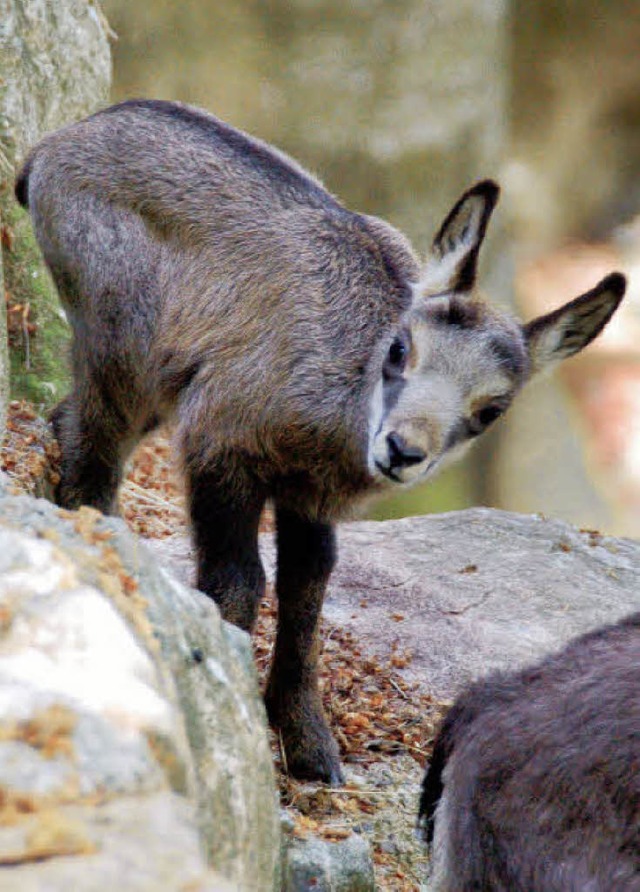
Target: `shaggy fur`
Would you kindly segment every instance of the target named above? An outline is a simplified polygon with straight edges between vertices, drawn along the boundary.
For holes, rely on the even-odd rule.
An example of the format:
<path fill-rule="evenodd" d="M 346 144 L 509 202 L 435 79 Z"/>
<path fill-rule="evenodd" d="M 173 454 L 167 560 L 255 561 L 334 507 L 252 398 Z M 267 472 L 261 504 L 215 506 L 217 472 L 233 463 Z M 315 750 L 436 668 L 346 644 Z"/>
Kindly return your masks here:
<path fill-rule="evenodd" d="M 573 309 L 529 329 L 480 300 L 473 291 L 478 252 L 499 191 L 493 182 L 482 182 L 461 197 L 440 229 L 427 262 L 421 266 L 405 237 L 383 221 L 347 210 L 299 165 L 273 148 L 194 108 L 161 101 L 128 101 L 46 137 L 33 151 L 16 183 L 16 196 L 29 208 L 39 242 L 73 328 L 74 388 L 52 414 L 62 453 L 62 473 L 56 499 L 67 508 L 86 503 L 111 512 L 125 459 L 141 437 L 160 422 L 173 417 L 187 478 L 200 588 L 219 603 L 224 617 L 250 630 L 265 585 L 256 542 L 260 512 L 267 498 L 275 502 L 278 534 L 279 629 L 266 700 L 271 721 L 279 727 L 292 773 L 339 781 L 338 751 L 322 712 L 317 687 L 317 627 L 325 586 L 336 557 L 332 522 L 363 497 L 426 477 L 501 414 L 534 368 L 576 352 L 602 328 L 623 296 L 624 280 L 614 274 L 580 301 L 581 317 Z M 569 345 L 564 334 L 569 327 L 578 333 Z"/>
<path fill-rule="evenodd" d="M 496 674 L 471 686 L 454 704 L 437 735 L 432 761 L 424 780 L 420 813 L 428 839 L 433 842 L 434 892 L 448 892 L 638 892 L 640 882 L 640 613 L 572 641 L 564 650 L 521 672 Z"/>

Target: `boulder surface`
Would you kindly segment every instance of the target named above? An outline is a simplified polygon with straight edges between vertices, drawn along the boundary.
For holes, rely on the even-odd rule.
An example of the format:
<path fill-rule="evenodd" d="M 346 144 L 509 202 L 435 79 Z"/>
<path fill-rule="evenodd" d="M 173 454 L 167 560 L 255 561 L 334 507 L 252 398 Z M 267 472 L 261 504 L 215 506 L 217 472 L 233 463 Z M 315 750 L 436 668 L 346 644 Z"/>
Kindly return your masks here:
<path fill-rule="evenodd" d="M 90 509 L 66 513 L 44 501 L 23 497 L 0 498 L 0 890 L 102 890 L 126 883 L 127 890 L 183 889 L 278 889 L 279 879 L 280 831 L 271 755 L 248 636 L 222 622 L 214 603 L 172 579 L 118 520 L 106 519 Z"/>

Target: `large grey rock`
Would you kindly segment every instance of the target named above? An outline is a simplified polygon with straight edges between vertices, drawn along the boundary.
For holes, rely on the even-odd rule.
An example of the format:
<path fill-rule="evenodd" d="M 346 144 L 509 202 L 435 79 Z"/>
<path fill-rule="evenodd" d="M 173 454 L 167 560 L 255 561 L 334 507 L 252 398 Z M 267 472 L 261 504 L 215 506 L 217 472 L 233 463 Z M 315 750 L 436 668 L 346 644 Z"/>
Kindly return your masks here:
<path fill-rule="evenodd" d="M 161 570 L 119 521 L 105 519 L 88 508 L 76 513 L 63 512 L 44 501 L 8 496 L 0 499 L 0 865 L 16 865 L 0 873 L 0 890 L 103 890 L 125 885 L 127 889 L 266 890 L 278 888 L 280 838 L 274 779 L 263 705 L 258 693 L 248 636 L 221 622 L 216 607 L 199 593 L 186 589 Z"/>
<path fill-rule="evenodd" d="M 28 321 L 38 326 L 36 337 L 19 332 L 10 352 L 14 396 L 29 396 L 33 401 L 49 404 L 62 396 L 66 383 L 66 345 L 68 331 L 61 314 L 53 287 L 48 278 L 26 216 L 13 200 L 14 170 L 27 152 L 44 134 L 93 111 L 108 98 L 111 75 L 111 61 L 108 40 L 108 25 L 97 0 L 0 0 L 0 226 L 6 234 L 2 241 L 5 285 L 13 301 L 23 307 L 28 304 Z M 6 380 L 4 348 L 0 346 L 0 383 Z M 5 313 L 2 300 L 0 312 Z"/>
<path fill-rule="evenodd" d="M 475 509 L 436 516 L 416 517 L 382 524 L 358 523 L 342 527 L 340 560 L 324 611 L 327 619 L 354 629 L 368 645 L 385 657 L 394 644 L 413 653 L 407 672 L 438 697 L 451 697 L 465 681 L 494 669 L 519 666 L 563 645 L 570 638 L 640 608 L 640 545 L 630 540 L 602 537 L 560 521 L 487 509 Z"/>
<path fill-rule="evenodd" d="M 352 630 L 359 637 L 363 649 L 385 659 L 395 650 L 412 652 L 411 662 L 403 671 L 440 699 L 452 697 L 464 682 L 493 669 L 519 666 L 563 645 L 570 638 L 640 608 L 640 543 L 580 530 L 562 521 L 480 508 L 446 514 L 415 517 L 395 521 L 350 523 L 339 526 L 339 561 L 330 582 L 324 609 L 325 620 Z M 188 578 L 194 561 L 187 539 L 178 536 L 163 546 L 165 557 L 183 578 Z M 273 574 L 274 555 L 271 540 L 264 536 L 262 546 L 267 569 Z"/>

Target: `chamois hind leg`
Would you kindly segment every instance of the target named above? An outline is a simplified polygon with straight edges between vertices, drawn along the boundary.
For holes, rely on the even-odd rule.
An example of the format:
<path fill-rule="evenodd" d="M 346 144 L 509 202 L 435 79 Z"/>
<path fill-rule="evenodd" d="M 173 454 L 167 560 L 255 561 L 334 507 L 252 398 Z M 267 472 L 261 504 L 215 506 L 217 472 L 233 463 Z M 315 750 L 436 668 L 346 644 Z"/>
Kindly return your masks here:
<path fill-rule="evenodd" d="M 318 686 L 319 622 L 326 584 L 335 561 L 336 548 L 333 528 L 328 524 L 310 521 L 291 511 L 277 507 L 278 568 L 276 584 L 279 608 L 276 644 L 265 698 L 270 722 L 281 731 L 288 771 L 297 777 L 318 779 L 334 784 L 342 783 L 338 747 L 330 731 L 323 710 Z"/>
<path fill-rule="evenodd" d="M 224 619 L 249 632 L 254 626 L 260 601 L 264 594 L 265 576 L 258 550 L 258 533 L 260 517 L 266 496 L 261 487 L 240 467 L 233 473 L 230 468 L 232 461 L 222 470 L 211 468 L 200 470 L 195 462 L 190 462 L 187 454 L 187 474 L 189 486 L 191 520 L 197 555 L 197 587 L 216 601 Z"/>
<path fill-rule="evenodd" d="M 112 401 L 106 397 L 99 383 L 88 377 L 54 408 L 51 414 L 51 422 L 61 450 L 60 480 L 55 489 L 55 502 L 64 508 L 75 509 L 83 505 L 92 506 L 106 514 L 116 513 L 116 496 L 122 473 L 122 466 L 132 445 L 128 422 Z"/>

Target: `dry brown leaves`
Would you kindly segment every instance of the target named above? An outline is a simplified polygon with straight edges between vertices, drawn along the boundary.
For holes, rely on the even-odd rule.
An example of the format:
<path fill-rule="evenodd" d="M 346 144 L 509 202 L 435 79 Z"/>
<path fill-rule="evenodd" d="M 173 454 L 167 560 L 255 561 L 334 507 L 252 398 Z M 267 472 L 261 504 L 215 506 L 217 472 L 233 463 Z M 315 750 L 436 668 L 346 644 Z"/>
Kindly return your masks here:
<path fill-rule="evenodd" d="M 186 531 L 187 521 L 185 506 L 184 489 L 171 447 L 170 440 L 166 434 L 155 434 L 144 441 L 135 452 L 130 468 L 120 493 L 120 507 L 123 516 L 132 530 L 140 535 L 151 538 L 164 538 L 177 532 Z"/>
<path fill-rule="evenodd" d="M 179 532 L 187 532 L 188 523 L 183 480 L 177 464 L 176 452 L 171 443 L 172 431 L 164 429 L 146 438 L 133 455 L 129 472 L 121 489 L 119 502 L 122 514 L 131 529 L 140 535 L 150 538 L 164 538 Z M 261 531 L 267 531 L 273 528 L 271 511 L 266 508 L 261 525 Z"/>
<path fill-rule="evenodd" d="M 23 401 L 12 401 L 8 408 L 5 437 L 0 448 L 0 468 L 6 472 L 10 479 L 16 492 L 21 493 L 41 495 L 44 487 L 54 487 L 59 478 L 56 470 L 59 459 L 59 449 L 48 425 L 38 416 L 33 407 Z"/>
<path fill-rule="evenodd" d="M 409 652 L 393 650 L 387 662 L 383 662 L 363 654 L 353 634 L 339 627 L 323 625 L 322 632 L 323 650 L 320 660 L 321 689 L 325 708 L 340 744 L 344 760 L 349 763 L 366 766 L 377 760 L 379 754 L 391 755 L 405 750 L 422 765 L 427 755 L 434 727 L 434 713 L 439 711 L 439 705 L 394 671 L 406 667 L 412 658 Z M 265 682 L 275 637 L 277 608 L 271 587 L 262 603 L 254 641 L 254 650 L 260 676 Z"/>
<path fill-rule="evenodd" d="M 387 661 L 380 661 L 363 654 L 353 634 L 339 627 L 322 624 L 323 651 L 320 660 L 321 691 L 325 710 L 341 749 L 343 761 L 364 772 L 375 763 L 392 763 L 396 756 L 406 752 L 422 766 L 428 756 L 436 727 L 443 715 L 443 707 L 400 676 L 397 670 L 406 667 L 411 661 L 411 653 L 394 649 Z M 310 834 L 337 841 L 346 838 L 388 804 L 389 793 L 376 788 L 365 788 L 348 784 L 343 789 L 329 789 L 325 786 L 298 783 L 285 774 L 278 739 L 272 734 L 272 744 L 279 778 L 282 801 L 293 820 L 295 834 L 304 837 Z M 262 604 L 253 644 L 260 677 L 265 683 L 275 638 L 277 607 L 271 586 Z M 377 888 L 407 892 L 419 889 L 415 879 L 403 869 L 394 856 L 385 852 L 374 837 L 372 841 Z"/>

